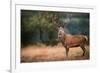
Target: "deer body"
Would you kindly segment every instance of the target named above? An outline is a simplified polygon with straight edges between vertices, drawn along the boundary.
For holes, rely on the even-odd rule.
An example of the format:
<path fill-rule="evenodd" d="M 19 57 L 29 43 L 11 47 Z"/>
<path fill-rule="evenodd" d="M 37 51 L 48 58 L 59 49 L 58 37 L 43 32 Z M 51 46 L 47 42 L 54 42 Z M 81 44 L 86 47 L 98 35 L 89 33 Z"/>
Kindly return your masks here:
<path fill-rule="evenodd" d="M 81 47 L 83 51 L 83 57 L 85 53 L 85 46 L 87 41 L 87 37 L 84 35 L 73 35 L 65 33 L 63 28 L 61 27 L 60 27 L 58 32 L 58 36 L 59 40 L 60 40 L 65 48 L 67 57 L 68 55 L 69 48 L 76 47 Z"/>

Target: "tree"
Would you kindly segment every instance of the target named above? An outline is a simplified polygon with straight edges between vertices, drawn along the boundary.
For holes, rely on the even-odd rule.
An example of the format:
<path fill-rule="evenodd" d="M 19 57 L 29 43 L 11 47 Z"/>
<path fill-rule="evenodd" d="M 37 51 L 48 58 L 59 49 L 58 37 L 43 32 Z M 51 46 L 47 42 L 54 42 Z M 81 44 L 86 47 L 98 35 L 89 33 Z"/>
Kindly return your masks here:
<path fill-rule="evenodd" d="M 89 14 L 87 13 L 83 13 L 67 12 L 61 12 L 45 11 L 37 11 L 33 10 L 35 11 L 29 10 L 21 10 L 21 40 L 22 44 L 38 43 L 42 43 L 44 42 L 48 43 L 47 42 L 51 44 L 50 42 L 53 41 L 52 43 L 54 43 L 56 41 L 57 37 L 57 27 L 60 26 L 64 26 L 65 28 L 66 31 L 67 29 L 70 33 L 75 34 L 79 34 L 81 32 L 82 34 L 89 35 Z"/>

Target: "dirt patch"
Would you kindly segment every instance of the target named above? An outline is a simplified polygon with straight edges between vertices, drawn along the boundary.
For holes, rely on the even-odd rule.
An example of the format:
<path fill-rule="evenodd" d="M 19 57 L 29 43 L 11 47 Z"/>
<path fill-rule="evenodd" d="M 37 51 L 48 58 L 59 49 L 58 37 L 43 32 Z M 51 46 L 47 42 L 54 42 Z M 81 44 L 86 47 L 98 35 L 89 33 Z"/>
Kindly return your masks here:
<path fill-rule="evenodd" d="M 21 50 L 21 62 L 37 62 L 52 61 L 57 61 L 72 60 L 84 60 L 89 59 L 89 48 L 90 47 L 86 46 L 87 49 L 86 50 L 85 56 L 82 56 L 83 51 L 81 51 L 83 50 L 79 47 L 70 48 L 68 55 L 68 57 L 66 56 L 66 52 L 64 47 L 62 46 L 52 46 L 54 47 L 50 46 L 40 46 L 42 47 L 36 46 L 29 46 L 27 47 L 26 47 L 22 49 Z"/>

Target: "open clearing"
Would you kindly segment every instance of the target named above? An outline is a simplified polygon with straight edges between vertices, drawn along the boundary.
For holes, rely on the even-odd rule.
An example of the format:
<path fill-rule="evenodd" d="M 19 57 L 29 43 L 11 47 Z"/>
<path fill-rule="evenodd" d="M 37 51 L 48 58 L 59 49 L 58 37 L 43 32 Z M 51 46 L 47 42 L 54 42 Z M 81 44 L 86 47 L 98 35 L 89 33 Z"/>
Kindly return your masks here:
<path fill-rule="evenodd" d="M 86 46 L 86 49 L 85 56 L 82 56 L 83 51 L 82 50 L 80 47 L 76 47 L 72 48 L 69 49 L 68 57 L 66 57 L 66 52 L 64 47 L 62 46 L 52 46 L 54 47 L 50 46 L 40 46 L 42 47 L 36 46 L 28 46 L 26 47 L 21 49 L 21 62 L 25 62 L 23 63 L 28 62 L 40 62 L 55 61 L 62 61 L 67 60 L 65 61 L 70 60 L 85 60 L 89 59 L 89 46 Z"/>

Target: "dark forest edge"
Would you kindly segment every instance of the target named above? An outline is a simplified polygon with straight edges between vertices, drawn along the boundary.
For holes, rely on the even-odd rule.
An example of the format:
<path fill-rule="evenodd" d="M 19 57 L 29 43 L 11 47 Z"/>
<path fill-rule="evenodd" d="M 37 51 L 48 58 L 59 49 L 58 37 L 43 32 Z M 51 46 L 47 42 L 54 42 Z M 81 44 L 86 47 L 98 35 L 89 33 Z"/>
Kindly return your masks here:
<path fill-rule="evenodd" d="M 66 32 L 71 34 L 73 35 L 80 34 L 85 35 L 89 38 L 89 13 L 83 13 L 67 12 L 61 12 L 45 11 L 25 10 L 21 10 L 21 47 L 25 47 L 29 45 L 38 45 L 40 42 L 40 44 L 44 44 L 48 46 L 48 45 L 53 46 L 58 44 L 59 42 L 60 41 L 56 39 L 58 39 L 57 36 L 57 31 L 58 33 L 57 29 L 58 25 L 63 26 Z"/>

